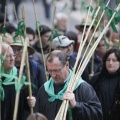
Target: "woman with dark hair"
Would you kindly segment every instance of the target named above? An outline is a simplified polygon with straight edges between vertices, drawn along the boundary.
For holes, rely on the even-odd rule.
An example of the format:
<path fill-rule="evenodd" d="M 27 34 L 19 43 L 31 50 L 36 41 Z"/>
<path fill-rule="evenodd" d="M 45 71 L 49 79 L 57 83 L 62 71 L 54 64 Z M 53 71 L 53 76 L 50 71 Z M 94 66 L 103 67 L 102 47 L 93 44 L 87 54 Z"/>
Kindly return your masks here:
<path fill-rule="evenodd" d="M 111 48 L 113 49 L 108 50 L 104 57 L 103 58 L 103 65 L 100 73 L 93 76 L 90 81 L 91 84 L 94 88 L 101 102 L 103 111 L 103 120 L 120 120 L 120 115 L 118 117 L 117 115 L 119 115 L 115 113 L 113 114 L 113 109 L 115 110 L 117 109 L 114 109 L 115 103 L 115 98 L 117 93 L 118 95 L 120 92 L 119 93 L 117 92 L 120 91 L 120 50 L 115 48 Z M 115 115 L 113 119 L 111 115 L 114 115 Z M 120 113 L 120 111 L 118 112 Z"/>

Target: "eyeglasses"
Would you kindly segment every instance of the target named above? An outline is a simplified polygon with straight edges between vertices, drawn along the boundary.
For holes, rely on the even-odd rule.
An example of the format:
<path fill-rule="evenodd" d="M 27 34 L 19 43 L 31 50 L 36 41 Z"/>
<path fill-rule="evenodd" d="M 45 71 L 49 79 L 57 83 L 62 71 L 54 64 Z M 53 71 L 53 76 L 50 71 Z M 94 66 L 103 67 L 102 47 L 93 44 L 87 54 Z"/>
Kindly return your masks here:
<path fill-rule="evenodd" d="M 53 74 L 57 74 L 62 70 L 63 66 L 62 68 L 53 70 L 48 70 L 46 71 L 50 74 L 55 73 Z"/>
<path fill-rule="evenodd" d="M 16 58 L 16 55 L 14 54 L 9 54 L 11 55 L 6 55 L 6 57 L 7 59 Z"/>
<path fill-rule="evenodd" d="M 23 49 L 21 48 L 12 48 L 14 52 L 15 51 L 22 52 Z"/>

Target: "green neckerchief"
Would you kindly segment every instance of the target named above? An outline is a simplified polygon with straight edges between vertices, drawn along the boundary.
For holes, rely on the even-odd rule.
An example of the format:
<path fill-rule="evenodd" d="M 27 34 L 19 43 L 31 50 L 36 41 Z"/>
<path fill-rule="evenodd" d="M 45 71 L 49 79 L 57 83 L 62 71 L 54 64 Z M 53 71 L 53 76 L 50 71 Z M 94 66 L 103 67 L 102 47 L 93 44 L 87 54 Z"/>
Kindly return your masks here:
<path fill-rule="evenodd" d="M 4 90 L 2 85 L 10 85 L 15 83 L 16 82 L 12 82 L 13 78 L 15 78 L 17 75 L 17 69 L 18 68 L 14 67 L 12 69 L 7 72 L 7 74 L 3 73 L 1 73 L 1 77 L 5 77 L 4 81 L 3 82 L 0 78 L 0 98 L 3 102 L 4 98 Z"/>
<path fill-rule="evenodd" d="M 68 86 L 68 84 L 72 75 L 72 70 L 69 69 L 69 74 L 66 80 L 65 79 L 66 82 L 62 90 L 60 91 L 55 95 L 54 90 L 54 81 L 52 77 L 51 77 L 49 81 L 47 81 L 44 85 L 45 90 L 50 97 L 48 100 L 50 102 L 52 102 L 56 99 L 62 100 L 62 97 L 66 90 Z M 83 82 L 85 82 L 81 79 L 80 79 L 77 84 L 75 88 L 75 89 Z"/>
<path fill-rule="evenodd" d="M 65 93 L 66 90 L 68 86 L 68 84 L 72 75 L 72 70 L 69 69 L 69 74 L 66 80 L 65 79 L 66 82 L 62 90 L 58 92 L 59 93 L 55 95 L 54 90 L 54 81 L 51 77 L 50 80 L 45 83 L 44 86 L 45 90 L 50 97 L 48 100 L 49 102 L 53 102 L 55 99 L 64 100 L 62 98 L 64 93 Z M 69 117 L 70 120 L 73 120 L 72 115 L 72 111 L 70 107 L 68 107 Z M 78 88 L 79 85 L 83 82 L 84 82 L 82 79 L 81 77 L 77 84 L 75 88 L 75 89 Z"/>
<path fill-rule="evenodd" d="M 24 84 L 25 85 L 29 85 L 32 83 L 26 82 L 26 77 L 23 75 L 21 79 L 21 81 L 22 82 L 18 83 L 17 70 L 16 66 L 15 68 L 14 66 L 11 70 L 6 73 L 2 72 L 1 75 L 1 77 L 5 77 L 6 78 L 2 81 L 0 78 L 0 98 L 3 102 L 4 98 L 4 90 L 2 85 L 13 85 L 11 84 L 15 85 L 15 90 L 16 92 L 20 91 Z"/>
<path fill-rule="evenodd" d="M 4 82 L 10 81 L 9 82 L 13 80 L 13 76 L 14 78 L 16 76 L 17 78 L 17 69 L 14 65 L 14 67 L 6 73 L 9 75 L 11 75 L 11 77 L 6 77 L 4 80 Z M 3 73 L 3 75 L 4 75 L 4 74 Z"/>
<path fill-rule="evenodd" d="M 68 84 L 72 75 L 72 70 L 69 69 L 69 74 L 66 80 L 65 79 L 66 82 L 63 88 L 60 92 L 57 92 L 59 93 L 55 95 L 54 90 L 54 81 L 51 77 L 50 80 L 45 83 L 44 86 L 45 90 L 48 94 L 50 97 L 48 100 L 49 102 L 53 102 L 55 99 L 64 100 L 62 98 L 64 93 L 65 93 L 66 90 L 68 86 Z M 70 120 L 73 120 L 72 115 L 72 111 L 69 105 L 68 109 L 69 117 Z M 79 85 L 83 82 L 85 82 L 81 79 L 83 78 L 80 78 L 75 88 L 75 89 L 78 88 Z"/>

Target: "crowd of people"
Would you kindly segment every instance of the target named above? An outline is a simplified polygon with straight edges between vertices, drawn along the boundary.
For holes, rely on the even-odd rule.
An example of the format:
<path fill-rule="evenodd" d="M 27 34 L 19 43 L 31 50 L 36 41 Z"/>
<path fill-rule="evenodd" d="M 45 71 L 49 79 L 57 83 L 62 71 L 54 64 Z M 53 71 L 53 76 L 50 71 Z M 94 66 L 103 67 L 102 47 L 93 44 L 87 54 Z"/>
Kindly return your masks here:
<path fill-rule="evenodd" d="M 95 24 L 92 25 L 88 35 L 88 29 L 92 22 L 92 18 L 89 16 L 86 22 L 86 18 L 82 19 L 81 23 L 76 25 L 75 27 L 78 32 L 73 31 L 67 29 L 68 16 L 63 13 L 57 13 L 55 17 L 54 26 L 55 30 L 44 24 L 38 26 L 40 31 L 34 29 L 30 27 L 26 27 L 26 32 L 25 36 L 29 39 L 29 43 L 27 45 L 27 53 L 23 66 L 22 76 L 20 85 L 17 84 L 18 80 L 21 70 L 21 64 L 24 47 L 25 43 L 24 36 L 20 36 L 14 37 L 18 29 L 11 23 L 10 23 L 8 18 L 6 18 L 6 23 L 4 23 L 4 14 L 0 14 L 0 36 L 2 37 L 1 41 L 0 66 L 0 85 L 1 113 L 1 120 L 13 120 L 15 104 L 16 94 L 18 91 L 20 92 L 19 99 L 17 116 L 16 120 L 54 120 L 64 99 L 69 101 L 69 106 L 67 111 L 66 120 L 120 120 L 120 54 L 120 42 L 119 44 L 120 36 L 120 22 L 116 27 L 118 33 L 113 32 L 110 27 L 101 39 L 98 44 L 92 56 L 86 66 L 76 85 L 74 91 L 67 91 L 68 86 L 72 75 L 77 73 L 79 64 L 83 61 L 88 54 L 94 43 L 98 38 L 100 34 L 99 28 L 97 30 L 94 37 L 93 36 L 94 41 L 90 43 L 91 38 L 93 33 L 95 29 Z M 29 91 L 28 77 L 27 73 L 28 68 L 27 63 L 27 55 L 28 55 L 29 68 L 30 74 L 30 79 L 32 91 L 32 96 L 30 96 Z M 79 53 L 79 49 L 86 38 L 85 46 L 84 44 L 75 72 L 73 70 L 75 64 Z M 50 18 L 48 12 L 50 8 L 46 7 L 46 17 Z M 106 25 L 108 21 L 107 17 L 105 15 L 104 19 L 105 23 L 100 23 Z M 33 112 L 31 115 L 31 108 L 33 108 Z M 84 26 L 86 26 L 86 30 L 84 31 Z M 20 31 L 24 34 L 24 30 Z M 4 33 L 3 30 L 4 26 L 5 28 Z M 83 37 L 83 41 L 81 41 L 82 36 Z M 83 30 L 84 32 L 84 37 L 83 34 Z M 46 4 L 44 0 L 44 4 Z"/>

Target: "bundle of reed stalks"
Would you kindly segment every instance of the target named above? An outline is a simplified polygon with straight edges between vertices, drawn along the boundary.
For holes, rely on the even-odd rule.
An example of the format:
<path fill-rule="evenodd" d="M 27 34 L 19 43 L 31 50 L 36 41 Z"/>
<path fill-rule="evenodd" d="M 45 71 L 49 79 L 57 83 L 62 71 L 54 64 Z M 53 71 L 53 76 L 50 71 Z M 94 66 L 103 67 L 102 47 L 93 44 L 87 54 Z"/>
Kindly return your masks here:
<path fill-rule="evenodd" d="M 91 42 L 94 40 L 93 38 L 98 27 L 103 16 L 105 12 L 106 11 L 103 11 L 101 16 L 92 35 L 92 36 L 86 50 L 84 53 L 84 54 L 76 72 L 75 71 L 77 67 L 79 60 L 80 59 L 83 48 L 87 39 L 92 26 L 93 25 L 96 18 L 100 9 L 100 5 L 98 8 L 96 12 L 92 21 L 91 25 L 90 25 L 84 40 L 83 39 L 84 34 L 86 27 L 86 23 L 83 31 L 82 39 L 81 40 L 81 44 L 79 48 L 78 55 L 76 59 L 76 61 L 75 65 L 73 69 L 73 73 L 69 83 L 68 86 L 67 90 L 65 91 L 71 91 L 73 92 L 75 87 L 83 72 L 89 61 L 95 50 L 101 39 L 107 30 L 107 29 L 111 23 L 114 18 L 116 14 L 116 12 L 118 12 L 120 8 L 120 4 L 119 4 L 116 9 L 109 21 L 103 30 L 100 34 L 96 41 L 94 41 L 90 50 L 88 51 L 88 47 L 89 47 Z M 69 101 L 67 100 L 63 100 L 63 101 L 56 117 L 55 120 L 66 120 L 66 116 L 69 103 Z M 89 8 L 86 20 L 87 21 L 89 14 L 90 10 Z M 110 0 L 109 0 L 106 6 L 108 6 Z M 90 4 L 91 6 L 92 1 L 93 0 L 91 0 Z M 86 56 L 86 52 L 89 52 L 87 54 Z"/>

